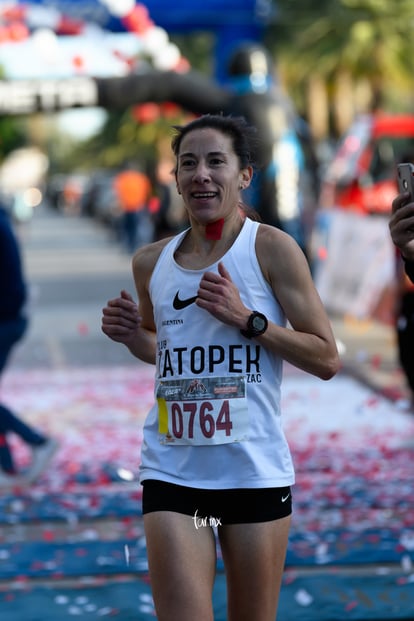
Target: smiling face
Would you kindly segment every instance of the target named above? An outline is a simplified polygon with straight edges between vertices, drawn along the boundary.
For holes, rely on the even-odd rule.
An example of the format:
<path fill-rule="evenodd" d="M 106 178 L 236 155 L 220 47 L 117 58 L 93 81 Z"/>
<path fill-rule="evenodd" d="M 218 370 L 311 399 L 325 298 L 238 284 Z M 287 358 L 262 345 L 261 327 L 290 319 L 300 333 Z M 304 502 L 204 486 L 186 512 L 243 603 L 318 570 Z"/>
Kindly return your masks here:
<path fill-rule="evenodd" d="M 210 128 L 204 128 L 191 131 L 183 137 L 178 154 L 176 175 L 177 187 L 182 195 L 190 219 L 204 225 L 226 217 L 236 209 L 239 201 L 240 187 L 248 187 L 251 177 L 251 168 L 240 169 L 239 159 L 234 150 L 231 137 L 218 130 Z"/>

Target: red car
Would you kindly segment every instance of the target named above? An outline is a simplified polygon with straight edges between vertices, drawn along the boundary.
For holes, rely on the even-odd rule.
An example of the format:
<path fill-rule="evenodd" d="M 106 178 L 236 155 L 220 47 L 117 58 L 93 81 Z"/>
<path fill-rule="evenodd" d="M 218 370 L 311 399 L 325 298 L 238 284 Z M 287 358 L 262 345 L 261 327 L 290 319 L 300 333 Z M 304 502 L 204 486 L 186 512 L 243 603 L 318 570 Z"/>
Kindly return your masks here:
<path fill-rule="evenodd" d="M 363 116 L 356 121 L 342 139 L 332 161 L 325 174 L 322 182 L 319 206 L 323 208 L 337 207 L 351 210 L 366 214 L 390 214 L 392 200 L 397 193 L 396 180 L 396 164 L 405 159 L 414 160 L 414 115 L 375 114 Z"/>

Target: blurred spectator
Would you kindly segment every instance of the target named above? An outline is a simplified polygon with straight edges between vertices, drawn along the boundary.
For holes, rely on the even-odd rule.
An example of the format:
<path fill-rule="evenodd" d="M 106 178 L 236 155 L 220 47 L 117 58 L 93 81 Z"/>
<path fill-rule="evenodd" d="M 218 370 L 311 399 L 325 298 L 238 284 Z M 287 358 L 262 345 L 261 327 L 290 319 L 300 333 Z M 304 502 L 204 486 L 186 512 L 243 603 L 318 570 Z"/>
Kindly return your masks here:
<path fill-rule="evenodd" d="M 64 181 L 63 191 L 62 195 L 63 203 L 62 207 L 64 212 L 74 215 L 78 215 L 80 212 L 82 192 L 83 192 L 82 181 L 75 176 L 70 176 Z"/>
<path fill-rule="evenodd" d="M 160 203 L 155 222 L 155 238 L 160 239 L 170 235 L 173 235 L 179 232 L 189 225 L 187 214 L 183 201 L 176 188 L 176 182 L 172 171 L 174 166 L 174 162 L 167 160 L 160 160 L 156 171 Z"/>
<path fill-rule="evenodd" d="M 136 169 L 132 165 L 128 165 L 114 177 L 114 187 L 116 192 L 121 213 L 122 223 L 121 222 L 123 240 L 128 251 L 133 252 L 141 246 L 152 241 L 154 236 L 154 228 L 153 219 L 149 209 L 149 203 L 152 191 L 152 187 L 148 176 L 144 173 Z"/>
<path fill-rule="evenodd" d="M 413 354 L 414 344 L 414 285 L 407 275 L 400 255 L 398 252 L 397 265 L 397 292 L 396 327 L 398 351 L 399 362 L 406 378 L 411 395 L 410 402 L 410 409 L 414 414 L 414 358 Z"/>
<path fill-rule="evenodd" d="M 26 331 L 28 323 L 24 308 L 26 300 L 26 287 L 23 274 L 20 253 L 17 240 L 8 213 L 0 204 L 0 286 L 1 290 L 0 305 L 0 377 L 6 367 L 12 348 L 22 338 Z M 57 448 L 56 441 L 48 438 L 22 421 L 4 405 L 0 403 L 0 486 L 5 486 L 33 481 L 43 470 Z M 24 476 L 18 476 L 8 436 L 12 432 L 18 436 L 33 450 L 30 468 Z"/>
<path fill-rule="evenodd" d="M 161 191 L 162 194 L 160 204 L 160 208 L 157 220 L 157 237 L 161 238 L 167 235 L 173 235 L 179 232 L 189 225 L 187 214 L 181 197 L 177 191 L 175 182 L 171 182 L 167 185 L 162 186 Z"/>

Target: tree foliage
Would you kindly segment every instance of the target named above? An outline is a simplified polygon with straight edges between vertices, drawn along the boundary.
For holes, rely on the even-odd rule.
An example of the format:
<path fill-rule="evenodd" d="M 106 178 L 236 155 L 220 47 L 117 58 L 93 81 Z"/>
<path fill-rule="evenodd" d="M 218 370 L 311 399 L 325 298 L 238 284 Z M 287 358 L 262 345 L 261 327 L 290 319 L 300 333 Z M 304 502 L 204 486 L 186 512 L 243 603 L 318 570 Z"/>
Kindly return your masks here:
<path fill-rule="evenodd" d="M 9 153 L 18 148 L 23 146 L 26 142 L 26 133 L 21 119 L 17 120 L 10 117 L 0 117 L 0 163 Z"/>
<path fill-rule="evenodd" d="M 25 143 L 25 134 L 24 121 L 21 119 L 15 119 L 11 117 L 4 117 L 0 116 L 0 163 L 12 151 L 24 145 Z M 4 73 L 0 65 L 0 79 L 4 77 Z"/>
<path fill-rule="evenodd" d="M 366 79 L 371 86 L 382 105 L 391 109 L 407 109 L 413 106 L 412 92 L 414 85 L 414 4 L 412 0 L 319 0 L 315 3 L 308 0 L 277 0 L 275 20 L 268 29 L 265 42 L 277 58 L 277 64 L 289 91 L 295 99 L 303 103 L 303 87 L 309 77 L 316 74 L 324 78 L 328 85 L 332 83 L 340 71 L 347 71 L 354 80 Z"/>

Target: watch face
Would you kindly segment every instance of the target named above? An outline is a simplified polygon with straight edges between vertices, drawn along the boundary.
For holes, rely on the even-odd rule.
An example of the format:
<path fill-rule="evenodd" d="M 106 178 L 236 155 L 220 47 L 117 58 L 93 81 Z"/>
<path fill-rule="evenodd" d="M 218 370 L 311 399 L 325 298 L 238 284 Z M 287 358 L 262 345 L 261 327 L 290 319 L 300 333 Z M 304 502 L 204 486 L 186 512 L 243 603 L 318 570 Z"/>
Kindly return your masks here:
<path fill-rule="evenodd" d="M 265 315 L 254 310 L 249 317 L 247 323 L 247 329 L 240 331 L 244 337 L 250 338 L 262 335 L 266 330 L 268 326 L 268 321 Z"/>
<path fill-rule="evenodd" d="M 266 322 L 263 318 L 263 317 L 256 315 L 255 317 L 254 315 L 252 322 L 252 327 L 255 329 L 253 330 L 261 331 L 265 328 L 266 324 Z"/>

